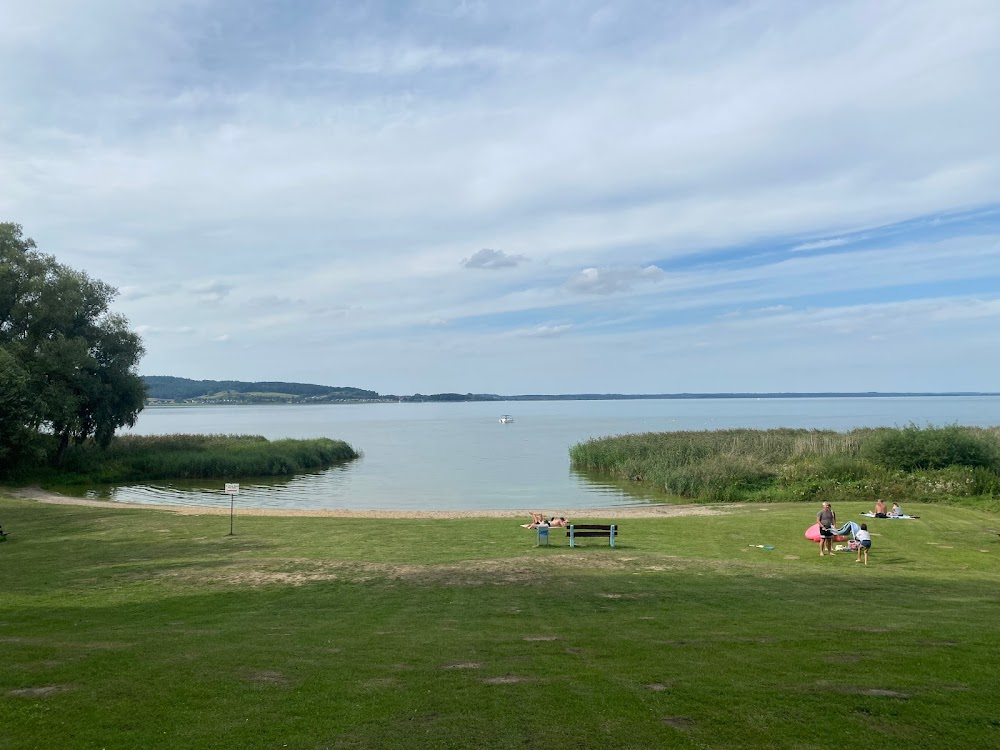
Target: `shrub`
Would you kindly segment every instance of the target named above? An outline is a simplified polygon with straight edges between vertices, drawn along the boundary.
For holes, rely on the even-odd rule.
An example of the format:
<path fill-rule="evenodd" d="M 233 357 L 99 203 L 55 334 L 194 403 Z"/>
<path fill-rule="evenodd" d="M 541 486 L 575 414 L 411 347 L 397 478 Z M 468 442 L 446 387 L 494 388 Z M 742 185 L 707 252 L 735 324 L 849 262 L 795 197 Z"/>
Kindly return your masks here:
<path fill-rule="evenodd" d="M 989 434 L 978 433 L 970 429 L 956 426 L 922 428 L 912 424 L 906 428 L 891 430 L 881 430 L 863 444 L 863 455 L 887 467 L 911 471 L 919 469 L 941 469 L 949 466 L 992 467 L 997 465 L 999 454 L 996 442 Z"/>

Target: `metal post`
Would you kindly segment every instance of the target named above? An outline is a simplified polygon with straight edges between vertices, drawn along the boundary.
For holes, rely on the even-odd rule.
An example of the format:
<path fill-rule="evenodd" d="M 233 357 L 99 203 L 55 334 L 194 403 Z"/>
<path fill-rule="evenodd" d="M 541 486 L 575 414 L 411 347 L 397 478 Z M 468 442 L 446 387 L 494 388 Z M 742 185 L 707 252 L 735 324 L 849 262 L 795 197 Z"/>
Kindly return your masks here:
<path fill-rule="evenodd" d="M 235 496 L 230 493 L 231 503 L 231 529 L 229 534 L 230 536 L 234 535 L 233 526 L 234 504 L 234 500 Z"/>

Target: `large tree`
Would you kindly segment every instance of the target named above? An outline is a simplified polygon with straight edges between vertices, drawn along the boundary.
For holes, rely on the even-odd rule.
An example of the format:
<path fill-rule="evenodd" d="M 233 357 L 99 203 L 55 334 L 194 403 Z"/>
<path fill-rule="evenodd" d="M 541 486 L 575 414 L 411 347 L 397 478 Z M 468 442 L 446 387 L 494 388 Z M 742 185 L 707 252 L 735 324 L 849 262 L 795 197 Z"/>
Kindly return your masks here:
<path fill-rule="evenodd" d="M 57 460 L 61 459 L 71 441 L 80 442 L 92 437 L 106 447 L 118 427 L 132 426 L 144 403 L 145 389 L 136 368 L 144 352 L 140 338 L 129 329 L 127 320 L 108 309 L 118 291 L 109 285 L 57 262 L 54 257 L 39 253 L 33 240 L 24 237 L 20 225 L 0 222 L 0 438 L 0 457 L 18 452 L 27 434 L 50 433 L 58 438 Z"/>

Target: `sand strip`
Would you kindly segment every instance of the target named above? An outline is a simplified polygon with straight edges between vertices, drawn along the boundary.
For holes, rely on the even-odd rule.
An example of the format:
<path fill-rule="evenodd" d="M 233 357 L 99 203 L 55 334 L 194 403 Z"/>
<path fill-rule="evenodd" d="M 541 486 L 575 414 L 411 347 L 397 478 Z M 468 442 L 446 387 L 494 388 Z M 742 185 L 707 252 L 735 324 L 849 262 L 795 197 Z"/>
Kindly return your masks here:
<path fill-rule="evenodd" d="M 240 516 L 312 517 L 366 518 L 377 519 L 523 518 L 536 509 L 411 511 L 393 510 L 314 509 L 309 510 L 287 509 L 268 509 L 240 507 L 237 512 Z M 594 519 L 647 518 L 718 515 L 735 510 L 740 506 L 727 505 L 725 510 L 712 506 L 688 504 L 663 504 L 659 505 L 600 508 L 541 510 L 544 515 Z M 230 507 L 188 506 L 123 503 L 69 497 L 35 487 L 16 489 L 10 493 L 16 497 L 50 504 L 87 506 L 108 509 L 142 509 L 172 512 L 182 515 L 229 515 Z"/>

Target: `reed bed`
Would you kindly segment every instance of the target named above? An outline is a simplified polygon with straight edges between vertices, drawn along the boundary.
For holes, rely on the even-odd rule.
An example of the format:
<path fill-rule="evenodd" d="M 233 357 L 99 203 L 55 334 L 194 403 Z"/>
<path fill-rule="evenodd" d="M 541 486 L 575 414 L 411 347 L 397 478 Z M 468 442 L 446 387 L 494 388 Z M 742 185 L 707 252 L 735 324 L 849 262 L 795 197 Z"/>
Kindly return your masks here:
<path fill-rule="evenodd" d="M 59 473 L 59 482 L 66 483 L 106 482 L 130 482 L 159 479 L 213 479 L 249 477 L 289 476 L 305 471 L 320 469 L 357 458 L 359 454 L 346 442 L 327 438 L 270 440 L 258 435 L 203 435 L 174 434 L 161 436 L 119 436 L 104 450 L 89 442 L 71 448 Z"/>
<path fill-rule="evenodd" d="M 590 476 L 634 483 L 683 498 L 712 501 L 851 499 L 872 500 L 876 498 L 933 500 L 971 498 L 1000 498 L 1000 427 L 984 428 L 956 426 L 927 427 L 911 426 L 900 428 L 867 428 L 844 432 L 796 429 L 694 431 L 624 435 L 593 439 L 573 446 L 569 451 L 573 468 Z"/>

